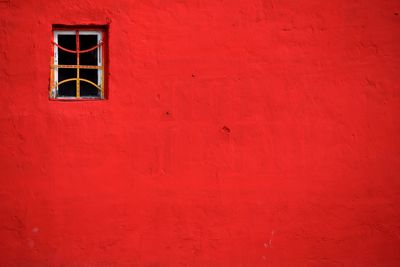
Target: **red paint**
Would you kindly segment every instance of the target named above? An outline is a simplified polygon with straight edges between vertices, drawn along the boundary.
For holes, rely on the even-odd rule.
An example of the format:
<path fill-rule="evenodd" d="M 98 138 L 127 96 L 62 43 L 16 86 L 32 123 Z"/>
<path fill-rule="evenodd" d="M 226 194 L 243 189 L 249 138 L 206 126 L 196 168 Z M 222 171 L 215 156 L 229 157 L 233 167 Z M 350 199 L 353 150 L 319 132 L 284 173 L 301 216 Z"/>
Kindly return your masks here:
<path fill-rule="evenodd" d="M 249 0 L 213 1 L 151 0 L 125 1 L 85 0 L 73 1 L 12 0 L 0 2 L 0 159 L 0 266 L 372 266 L 400 266 L 400 228 L 400 158 L 399 69 L 400 47 L 400 4 L 398 0 L 346 1 L 295 1 Z M 104 101 L 65 102 L 48 100 L 49 65 L 51 53 L 51 32 L 53 24 L 68 25 L 109 25 L 109 61 L 108 99 Z"/>

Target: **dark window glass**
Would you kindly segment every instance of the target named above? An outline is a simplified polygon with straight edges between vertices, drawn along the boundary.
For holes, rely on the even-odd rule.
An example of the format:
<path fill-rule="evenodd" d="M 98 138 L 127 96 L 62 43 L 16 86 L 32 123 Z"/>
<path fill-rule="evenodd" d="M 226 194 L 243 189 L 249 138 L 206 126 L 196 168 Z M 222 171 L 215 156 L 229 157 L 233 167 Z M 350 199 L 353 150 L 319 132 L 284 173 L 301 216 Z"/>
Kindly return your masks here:
<path fill-rule="evenodd" d="M 58 51 L 58 64 L 61 65 L 76 65 L 77 63 L 77 55 L 78 54 L 74 53 L 67 52 L 59 48 Z M 75 51 L 76 49 L 76 35 L 64 35 L 60 34 L 59 36 L 58 34 L 58 44 L 62 47 L 71 50 Z"/>
<path fill-rule="evenodd" d="M 97 45 L 98 44 L 97 37 L 98 39 L 97 35 L 80 35 L 80 50 L 86 50 L 91 48 Z"/>
<path fill-rule="evenodd" d="M 98 88 L 88 82 L 82 81 L 80 83 L 80 93 L 82 97 L 98 97 L 100 93 L 100 89 L 99 91 Z M 96 69 L 80 69 L 80 78 L 88 80 L 92 82 L 97 85 L 98 83 L 98 70 Z"/>
<path fill-rule="evenodd" d="M 72 97 L 76 96 L 76 82 L 74 79 L 73 81 L 69 81 L 59 85 L 58 88 L 58 96 L 65 97 Z M 77 70 L 76 69 L 64 68 L 59 68 L 58 71 L 58 78 L 59 82 L 71 78 L 76 78 L 77 74 Z"/>
<path fill-rule="evenodd" d="M 98 59 L 98 48 L 88 52 L 82 53 L 80 53 L 80 65 L 97 65 Z M 97 35 L 80 35 L 80 50 L 86 50 L 95 47 L 98 43 L 97 39 Z"/>

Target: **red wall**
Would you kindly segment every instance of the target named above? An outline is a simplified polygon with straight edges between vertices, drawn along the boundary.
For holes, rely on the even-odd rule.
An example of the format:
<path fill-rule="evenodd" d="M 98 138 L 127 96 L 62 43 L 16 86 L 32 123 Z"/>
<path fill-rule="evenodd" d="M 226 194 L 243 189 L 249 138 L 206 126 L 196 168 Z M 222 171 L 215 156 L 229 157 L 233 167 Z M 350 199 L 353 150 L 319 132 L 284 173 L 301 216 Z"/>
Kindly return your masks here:
<path fill-rule="evenodd" d="M 0 266 L 273 266 L 400 266 L 400 14 L 400 2 L 396 0 L 340 1 L 302 0 L 138 0 L 134 1 L 76 0 L 72 1 L 2 0 L 0 6 Z M 52 24 L 90 24 L 109 24 L 109 99 L 105 101 L 67 102 L 49 101 L 48 94 Z"/>

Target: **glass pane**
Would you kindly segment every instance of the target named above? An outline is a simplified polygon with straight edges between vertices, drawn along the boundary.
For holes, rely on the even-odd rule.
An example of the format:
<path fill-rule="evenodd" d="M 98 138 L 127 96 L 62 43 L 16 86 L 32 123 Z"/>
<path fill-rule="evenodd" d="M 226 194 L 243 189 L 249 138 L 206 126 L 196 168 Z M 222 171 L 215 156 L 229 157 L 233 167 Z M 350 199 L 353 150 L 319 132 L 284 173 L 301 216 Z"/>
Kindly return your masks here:
<path fill-rule="evenodd" d="M 69 97 L 73 96 L 72 97 L 76 96 L 76 81 L 69 81 L 58 86 L 58 96 L 64 97 L 68 96 Z M 58 81 L 60 82 L 67 79 L 72 78 L 76 78 L 77 74 L 77 70 L 75 69 L 67 69 L 59 68 L 58 71 Z"/>
<path fill-rule="evenodd" d="M 93 34 L 89 34 L 91 35 L 80 35 L 80 50 L 84 50 L 89 49 L 97 45 L 98 44 L 97 37 L 98 39 L 97 35 Z"/>
<path fill-rule="evenodd" d="M 88 82 L 82 81 L 80 83 L 80 93 L 82 97 L 99 97 L 100 95 L 100 90 L 98 90 L 98 88 Z M 80 69 L 80 78 L 88 80 L 96 84 L 97 86 L 98 82 L 98 70 L 96 69 Z"/>
<path fill-rule="evenodd" d="M 70 53 L 58 48 L 58 64 L 61 65 L 76 65 L 77 63 L 77 54 L 75 53 Z M 64 35 L 60 34 L 59 36 L 58 34 L 58 44 L 63 47 L 67 49 L 75 51 L 76 49 L 76 35 Z"/>
<path fill-rule="evenodd" d="M 98 48 L 88 52 L 82 53 L 80 53 L 80 65 L 97 65 L 98 59 Z M 97 35 L 80 35 L 80 50 L 86 50 L 94 47 L 98 44 Z"/>

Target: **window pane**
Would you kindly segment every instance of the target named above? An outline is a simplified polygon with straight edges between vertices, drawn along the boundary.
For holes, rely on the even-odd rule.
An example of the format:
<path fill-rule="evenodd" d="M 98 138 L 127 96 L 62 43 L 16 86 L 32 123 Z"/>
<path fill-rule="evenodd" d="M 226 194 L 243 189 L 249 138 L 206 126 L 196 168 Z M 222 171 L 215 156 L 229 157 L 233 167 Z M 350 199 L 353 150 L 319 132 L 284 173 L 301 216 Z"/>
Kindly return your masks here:
<path fill-rule="evenodd" d="M 97 65 L 98 59 L 98 48 L 88 52 L 82 53 L 80 53 L 80 65 Z M 80 35 L 80 50 L 86 50 L 95 47 L 98 43 L 97 39 L 97 35 Z"/>
<path fill-rule="evenodd" d="M 80 35 L 80 50 L 86 50 L 91 48 L 97 45 L 98 44 L 97 37 L 98 39 L 97 35 L 93 34 L 88 34 L 90 35 Z"/>
<path fill-rule="evenodd" d="M 61 97 L 70 96 L 76 96 L 76 81 L 69 81 L 58 86 L 58 96 L 63 96 Z M 60 82 L 67 79 L 72 78 L 76 78 L 77 73 L 77 69 L 67 69 L 59 68 L 58 71 L 58 81 Z"/>
<path fill-rule="evenodd" d="M 100 96 L 100 90 L 96 87 L 89 83 L 81 80 L 80 85 L 80 93 L 82 97 L 96 97 Z M 91 81 L 97 85 L 98 83 L 98 70 L 96 69 L 80 69 L 80 78 L 85 79 Z"/>
<path fill-rule="evenodd" d="M 97 66 L 98 64 L 98 56 L 97 58 L 98 52 L 98 48 L 95 48 L 97 49 L 84 53 L 80 53 L 80 65 L 92 65 Z"/>
<path fill-rule="evenodd" d="M 77 54 L 75 53 L 70 53 L 58 48 L 58 64 L 61 65 L 76 65 L 77 63 Z M 71 50 L 75 51 L 76 49 L 76 35 L 67 35 L 59 34 L 58 37 L 58 44 L 62 47 Z"/>

